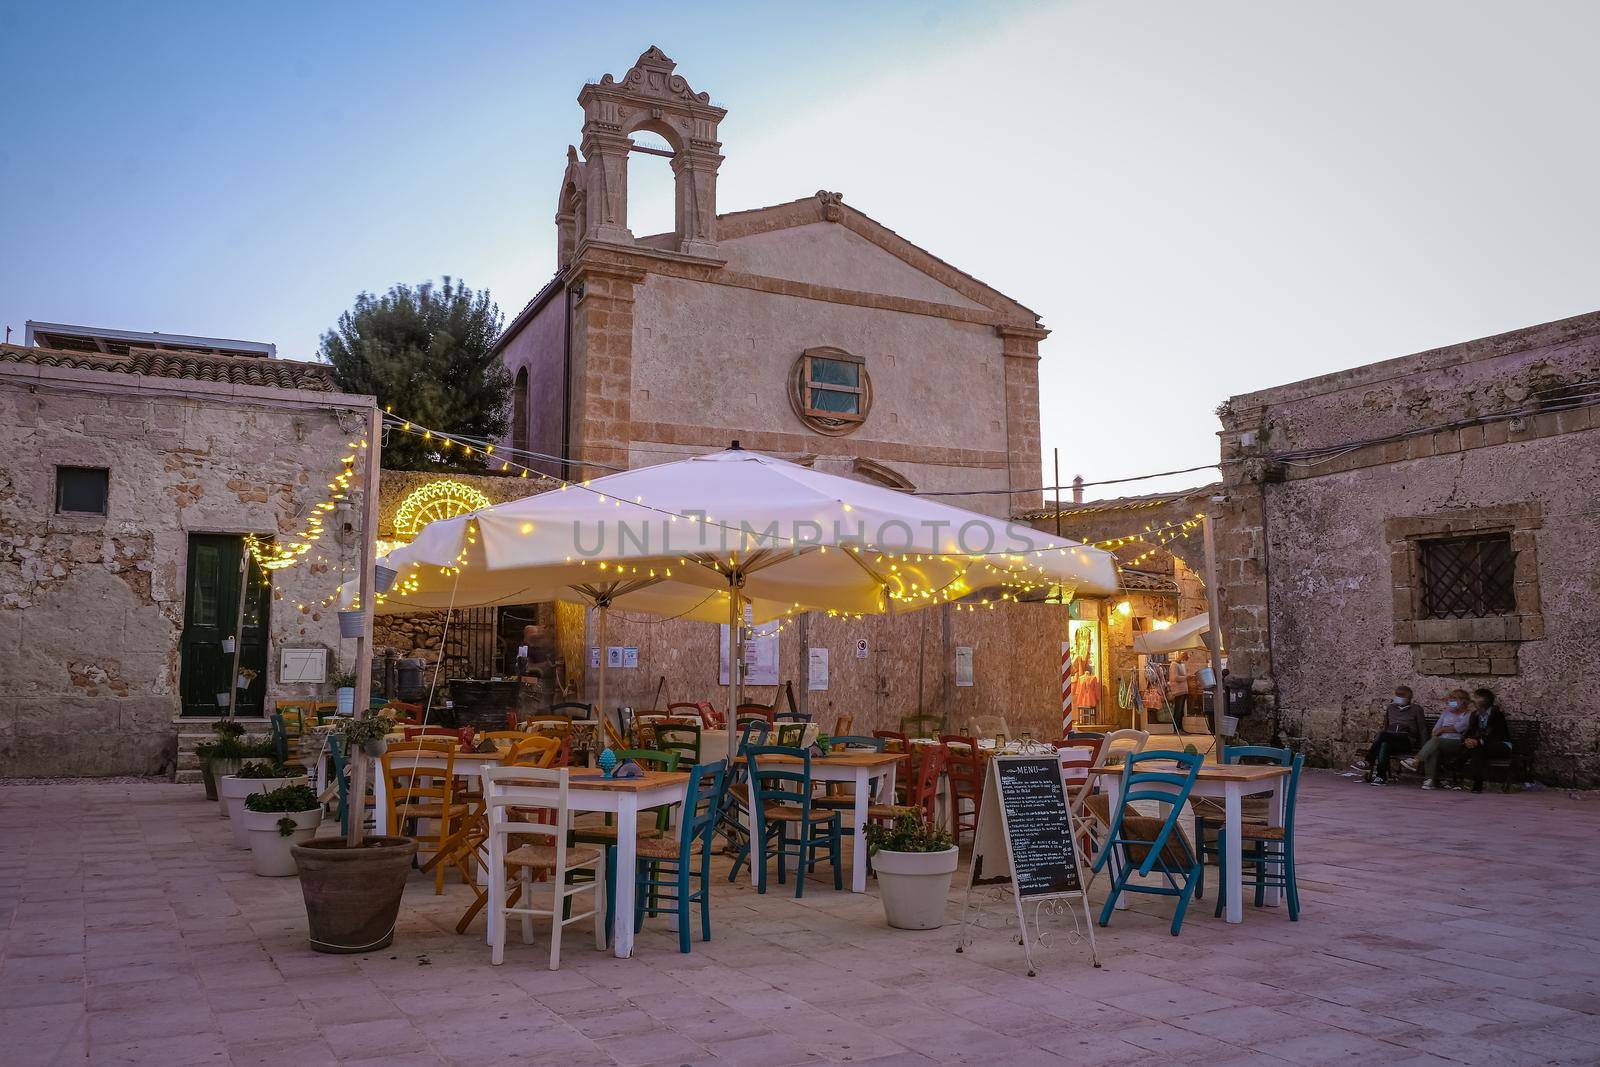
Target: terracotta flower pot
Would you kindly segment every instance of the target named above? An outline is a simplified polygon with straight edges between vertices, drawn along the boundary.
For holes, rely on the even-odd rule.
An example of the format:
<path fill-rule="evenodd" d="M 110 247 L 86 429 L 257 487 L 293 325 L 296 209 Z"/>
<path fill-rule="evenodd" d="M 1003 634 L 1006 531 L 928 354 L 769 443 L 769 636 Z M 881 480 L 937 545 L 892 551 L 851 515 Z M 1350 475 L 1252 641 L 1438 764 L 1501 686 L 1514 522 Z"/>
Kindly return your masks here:
<path fill-rule="evenodd" d="M 252 855 L 252 867 L 259 877 L 288 877 L 297 874 L 297 864 L 292 852 L 292 846 L 313 839 L 321 822 L 322 811 L 320 806 L 300 812 L 257 812 L 246 809 L 240 813 L 235 823 L 244 827 Z M 287 837 L 280 832 L 279 821 L 285 818 L 294 822 L 295 828 Z"/>
<path fill-rule="evenodd" d="M 949 889 L 959 861 L 958 849 L 954 847 L 940 852 L 898 852 L 880 849 L 872 857 L 888 924 L 895 928 L 917 930 L 935 929 L 943 925 Z"/>
<path fill-rule="evenodd" d="M 377 836 L 366 838 L 358 849 L 348 849 L 343 838 L 320 838 L 294 845 L 291 850 L 298 865 L 313 950 L 332 953 L 360 953 L 384 948 L 392 942 L 402 896 L 417 843 L 410 838 Z"/>

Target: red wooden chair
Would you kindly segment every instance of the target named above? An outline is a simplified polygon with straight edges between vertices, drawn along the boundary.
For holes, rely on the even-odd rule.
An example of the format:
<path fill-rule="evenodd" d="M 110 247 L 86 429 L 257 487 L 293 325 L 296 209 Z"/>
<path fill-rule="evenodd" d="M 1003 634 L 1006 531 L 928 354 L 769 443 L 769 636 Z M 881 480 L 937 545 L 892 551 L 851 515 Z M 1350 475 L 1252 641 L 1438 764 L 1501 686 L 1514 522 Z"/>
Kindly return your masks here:
<path fill-rule="evenodd" d="M 930 826 L 935 823 L 937 801 L 943 764 L 943 751 L 941 747 L 929 745 L 914 746 L 921 751 L 920 755 L 914 752 L 909 770 L 910 781 L 907 785 L 906 802 L 892 805 L 870 805 L 868 811 L 869 819 L 879 822 L 890 822 L 903 814 L 919 814 Z"/>
<path fill-rule="evenodd" d="M 951 792 L 951 820 L 957 842 L 964 831 L 971 831 L 975 836 L 982 799 L 986 761 L 979 750 L 975 739 L 971 735 L 940 735 L 940 746 Z M 963 800 L 971 803 L 971 811 L 963 811 Z"/>
<path fill-rule="evenodd" d="M 774 713 L 771 707 L 755 704 L 740 704 L 737 708 L 735 718 L 736 727 L 741 728 L 748 722 L 757 720 L 764 721 L 770 728 L 774 723 Z"/>
<path fill-rule="evenodd" d="M 715 728 L 721 724 L 721 719 L 710 704 L 703 702 L 672 702 L 667 705 L 667 714 L 675 718 L 693 718 L 705 729 Z"/>

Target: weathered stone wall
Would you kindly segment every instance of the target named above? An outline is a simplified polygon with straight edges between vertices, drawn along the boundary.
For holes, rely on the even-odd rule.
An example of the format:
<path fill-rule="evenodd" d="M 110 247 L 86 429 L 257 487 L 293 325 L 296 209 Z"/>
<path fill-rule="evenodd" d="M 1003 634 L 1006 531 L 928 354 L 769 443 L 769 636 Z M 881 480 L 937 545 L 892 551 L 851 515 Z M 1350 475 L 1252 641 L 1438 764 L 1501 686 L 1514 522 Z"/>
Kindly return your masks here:
<path fill-rule="evenodd" d="M 140 395 L 110 395 L 28 387 L 0 376 L 0 547 L 0 775 L 159 773 L 172 764 L 175 754 L 174 718 L 179 712 L 179 638 L 183 627 L 188 536 L 192 532 L 284 534 L 296 531 L 326 490 L 361 423 L 325 410 L 284 411 L 235 401 Z M 284 644 L 341 651 L 334 613 L 317 605 L 353 567 L 357 542 L 340 540 L 331 529 L 305 563 L 274 575 L 266 699 L 313 694 L 311 688 L 278 684 L 276 652 Z M 108 516 L 57 515 L 53 506 L 54 467 L 59 464 L 110 468 Z"/>
<path fill-rule="evenodd" d="M 1594 613 L 1600 600 L 1600 525 L 1595 521 L 1600 458 L 1600 315 L 1588 315 L 1232 399 L 1223 413 L 1228 502 L 1219 523 L 1226 629 L 1234 656 L 1275 686 L 1284 734 L 1301 738 L 1314 758 L 1340 763 L 1369 742 L 1393 685 L 1409 684 L 1431 708 L 1451 689 L 1487 686 L 1498 691 L 1508 715 L 1543 723 L 1536 772 L 1562 782 L 1600 781 L 1600 729 L 1587 696 Z M 1480 619 L 1425 619 L 1418 612 L 1414 539 L 1490 530 L 1507 532 L 1516 555 L 1516 607 L 1510 614 Z M 1327 457 L 1300 453 L 1299 449 L 1341 446 Z"/>
<path fill-rule="evenodd" d="M 959 728 L 976 715 L 1004 715 L 1014 732 L 1031 731 L 1037 736 L 1057 736 L 1060 724 L 1059 697 L 1060 645 L 1066 634 L 1067 612 L 1061 605 L 1003 603 L 991 609 L 950 610 L 950 657 L 944 655 L 940 607 L 902 614 L 849 619 L 812 614 L 809 625 L 809 646 L 829 648 L 830 682 L 828 690 L 808 693 L 809 710 L 817 721 L 831 729 L 840 715 L 851 715 L 856 733 L 899 728 L 900 717 L 921 711 L 937 715 L 949 708 L 949 726 Z M 608 671 L 607 704 L 649 707 L 662 675 L 667 678 L 663 702 L 704 699 L 721 709 L 727 704 L 726 689 L 720 682 L 720 625 L 686 621 L 662 622 L 614 609 L 608 623 L 608 644 L 639 646 L 639 668 Z M 780 636 L 780 678 L 793 681 L 798 701 L 804 688 L 799 624 L 790 619 Z M 954 685 L 954 648 L 973 648 L 974 685 L 967 687 Z M 746 686 L 747 701 L 768 704 L 782 699 L 782 686 Z M 595 671 L 589 670 L 583 680 L 589 699 L 595 697 Z M 867 656 L 857 659 L 856 641 L 866 639 Z M 592 610 L 587 632 L 591 645 L 596 637 Z"/>

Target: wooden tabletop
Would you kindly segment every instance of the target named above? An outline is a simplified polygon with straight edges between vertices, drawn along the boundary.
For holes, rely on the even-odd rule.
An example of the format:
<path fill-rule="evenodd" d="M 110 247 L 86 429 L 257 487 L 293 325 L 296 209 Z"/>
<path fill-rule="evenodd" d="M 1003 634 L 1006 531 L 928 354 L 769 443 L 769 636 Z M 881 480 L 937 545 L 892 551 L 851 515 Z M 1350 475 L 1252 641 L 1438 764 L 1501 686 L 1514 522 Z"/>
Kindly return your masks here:
<path fill-rule="evenodd" d="M 844 753 L 821 756 L 812 755 L 811 760 L 812 765 L 823 764 L 838 766 L 869 767 L 881 766 L 909 758 L 907 753 L 876 752 L 857 750 L 853 750 Z M 771 754 L 758 757 L 760 762 L 781 763 L 801 763 L 799 759 L 792 756 Z"/>
<path fill-rule="evenodd" d="M 645 771 L 643 777 L 619 779 L 606 779 L 601 770 L 590 768 L 574 770 L 569 776 L 569 787 L 574 788 L 612 790 L 622 792 L 637 792 L 657 787 L 687 784 L 691 776 L 688 772 Z"/>
<path fill-rule="evenodd" d="M 1197 774 L 1197 780 L 1253 782 L 1288 776 L 1290 767 L 1274 765 L 1204 763 Z M 1171 760 L 1141 762 L 1137 766 L 1139 770 L 1167 772 L 1177 770 L 1179 765 Z M 1122 765 L 1092 768 L 1089 773 L 1097 775 L 1121 775 L 1124 771 Z"/>

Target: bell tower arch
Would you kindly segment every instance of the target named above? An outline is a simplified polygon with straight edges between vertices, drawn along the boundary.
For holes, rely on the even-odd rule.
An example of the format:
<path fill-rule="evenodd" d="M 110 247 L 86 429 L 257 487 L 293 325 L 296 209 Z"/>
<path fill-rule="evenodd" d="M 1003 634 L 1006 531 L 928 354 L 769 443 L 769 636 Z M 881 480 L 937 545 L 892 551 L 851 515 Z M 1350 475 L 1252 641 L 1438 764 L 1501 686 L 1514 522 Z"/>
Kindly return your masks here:
<path fill-rule="evenodd" d="M 565 265 L 583 242 L 630 246 L 636 242 L 628 224 L 627 160 L 630 151 L 662 152 L 635 145 L 630 135 L 643 130 L 658 134 L 670 147 L 675 187 L 673 248 L 683 254 L 708 257 L 716 256 L 716 179 L 721 160 L 718 126 L 727 111 L 711 104 L 708 93 L 696 93 L 675 69 L 676 64 L 656 47 L 651 45 L 619 81 L 609 74 L 584 86 L 577 99 L 584 111 L 580 165 L 571 153 L 557 220 L 562 233 L 561 254 Z"/>

